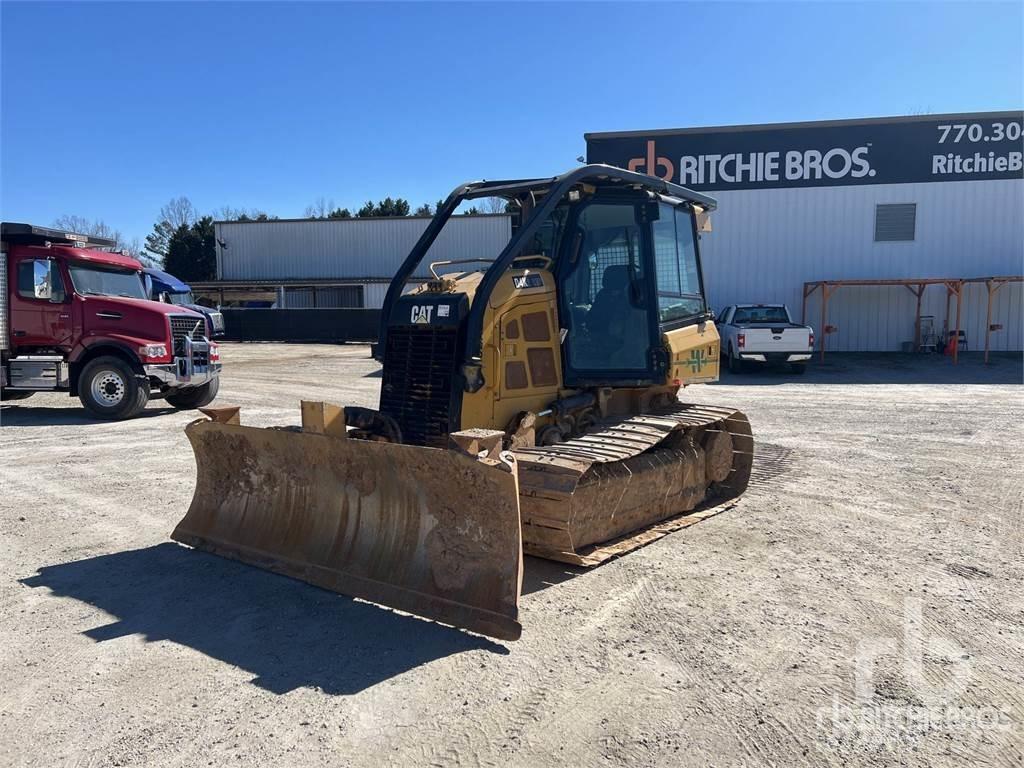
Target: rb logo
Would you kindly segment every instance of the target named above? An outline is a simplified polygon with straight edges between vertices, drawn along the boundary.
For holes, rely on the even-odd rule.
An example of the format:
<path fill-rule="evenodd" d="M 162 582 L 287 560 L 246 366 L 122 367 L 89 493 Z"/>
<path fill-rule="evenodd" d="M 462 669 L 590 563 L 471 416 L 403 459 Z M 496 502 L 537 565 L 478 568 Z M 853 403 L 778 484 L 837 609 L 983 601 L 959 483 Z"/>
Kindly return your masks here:
<path fill-rule="evenodd" d="M 629 159 L 627 167 L 629 171 L 641 172 L 669 181 L 673 180 L 675 173 L 674 165 L 668 158 L 656 156 L 654 140 L 647 140 L 646 145 L 646 157 Z M 660 172 L 664 168 L 664 173 Z"/>

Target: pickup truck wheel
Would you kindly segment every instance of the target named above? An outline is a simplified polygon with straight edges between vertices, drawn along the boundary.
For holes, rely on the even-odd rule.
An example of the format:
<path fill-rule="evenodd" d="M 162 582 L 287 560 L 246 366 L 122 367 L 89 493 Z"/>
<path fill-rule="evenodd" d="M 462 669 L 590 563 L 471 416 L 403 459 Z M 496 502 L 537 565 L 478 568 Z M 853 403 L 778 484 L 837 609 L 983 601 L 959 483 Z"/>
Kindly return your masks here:
<path fill-rule="evenodd" d="M 178 409 L 194 409 L 207 405 L 215 399 L 219 389 L 219 378 L 215 378 L 206 384 L 196 387 L 186 389 L 168 394 L 165 399 L 169 404 Z"/>
<path fill-rule="evenodd" d="M 79 398 L 86 409 L 96 416 L 106 419 L 119 420 L 131 418 L 139 414 L 145 407 L 148 402 L 148 387 L 141 386 L 138 377 L 130 365 L 122 359 L 111 356 L 103 356 L 89 362 L 83 370 L 79 382 Z"/>
<path fill-rule="evenodd" d="M 803 375 L 806 371 L 806 367 L 807 367 L 805 363 L 789 363 L 790 372 L 799 375 Z"/>
<path fill-rule="evenodd" d="M 36 393 L 29 391 L 24 391 L 7 389 L 5 390 L 0 390 L 0 400 L 7 401 L 23 400 L 31 396 Z"/>
<path fill-rule="evenodd" d="M 730 373 L 738 374 L 743 372 L 743 363 L 741 359 L 736 356 L 731 345 L 730 344 L 728 356 L 728 369 Z"/>

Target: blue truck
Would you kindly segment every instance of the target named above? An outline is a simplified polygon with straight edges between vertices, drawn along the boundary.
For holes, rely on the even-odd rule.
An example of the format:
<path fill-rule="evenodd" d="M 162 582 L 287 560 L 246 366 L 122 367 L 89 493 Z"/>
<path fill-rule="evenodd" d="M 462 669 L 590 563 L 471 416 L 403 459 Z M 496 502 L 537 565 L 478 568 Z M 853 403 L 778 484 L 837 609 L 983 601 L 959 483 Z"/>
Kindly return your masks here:
<path fill-rule="evenodd" d="M 202 314 L 206 318 L 208 338 L 215 338 L 225 336 L 224 321 L 222 313 L 214 309 L 196 303 L 190 286 L 172 275 L 154 268 L 145 268 L 144 272 L 146 276 L 146 283 L 151 299 L 184 307 Z"/>

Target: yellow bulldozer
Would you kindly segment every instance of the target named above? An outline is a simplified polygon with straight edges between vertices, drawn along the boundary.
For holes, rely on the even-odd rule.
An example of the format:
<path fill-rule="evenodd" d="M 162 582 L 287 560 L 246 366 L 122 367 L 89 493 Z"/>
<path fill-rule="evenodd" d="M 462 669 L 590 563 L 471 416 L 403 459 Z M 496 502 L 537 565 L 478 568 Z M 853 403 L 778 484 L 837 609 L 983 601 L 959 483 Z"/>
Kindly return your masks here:
<path fill-rule="evenodd" d="M 238 409 L 213 409 L 186 428 L 197 462 L 197 486 L 190 509 L 172 534 L 178 542 L 272 570 L 328 589 L 498 638 L 516 640 L 524 553 L 583 566 L 596 565 L 719 510 L 745 491 L 750 475 L 754 447 L 747 417 L 732 409 L 679 402 L 680 387 L 718 380 L 720 342 L 704 292 L 699 245 L 714 199 L 658 178 L 603 165 L 586 165 L 552 178 L 467 183 L 457 188 L 441 206 L 395 276 L 386 294 L 376 355 L 383 365 L 378 410 L 303 401 L 301 427 L 257 428 L 241 425 Z M 431 263 L 429 278 L 415 278 L 431 246 L 461 202 L 494 197 L 507 199 L 515 223 L 510 241 L 499 254 L 466 253 L 464 260 Z"/>

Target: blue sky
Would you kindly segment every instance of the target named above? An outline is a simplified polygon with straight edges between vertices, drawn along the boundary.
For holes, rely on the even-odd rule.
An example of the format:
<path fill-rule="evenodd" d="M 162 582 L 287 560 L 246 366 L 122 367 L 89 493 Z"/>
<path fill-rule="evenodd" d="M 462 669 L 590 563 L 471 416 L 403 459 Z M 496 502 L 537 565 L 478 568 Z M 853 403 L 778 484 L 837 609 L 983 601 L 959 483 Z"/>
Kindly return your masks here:
<path fill-rule="evenodd" d="M 1022 3 L 893 3 L 502 4 L 208 3 L 3 3 L 0 7 L 0 212 L 4 219 L 47 224 L 64 213 L 103 219 L 129 236 L 144 236 L 167 199 L 186 194 L 203 213 L 225 206 L 258 208 L 292 218 L 320 195 L 350 207 L 388 195 L 433 202 L 463 179 L 549 175 L 565 170 L 585 151 L 583 132 L 591 131 L 770 122 L 1020 108 L 1024 102 Z"/>

